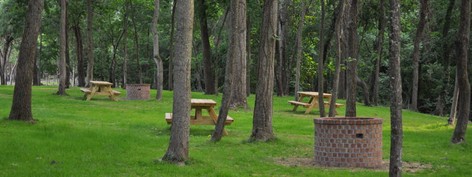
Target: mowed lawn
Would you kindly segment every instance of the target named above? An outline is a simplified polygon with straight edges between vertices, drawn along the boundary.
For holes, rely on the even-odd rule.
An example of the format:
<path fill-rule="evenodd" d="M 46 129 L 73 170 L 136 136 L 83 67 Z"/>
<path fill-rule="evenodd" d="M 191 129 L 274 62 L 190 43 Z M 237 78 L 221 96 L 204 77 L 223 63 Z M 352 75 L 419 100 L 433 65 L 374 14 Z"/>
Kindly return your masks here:
<path fill-rule="evenodd" d="M 295 114 L 288 102 L 294 97 L 274 97 L 273 128 L 278 140 L 267 143 L 246 143 L 251 133 L 254 96 L 249 97 L 250 110 L 230 111 L 230 115 L 236 121 L 227 128 L 229 135 L 224 137 L 221 142 L 215 143 L 209 141 L 214 126 L 191 126 L 190 134 L 189 161 L 185 166 L 178 166 L 159 161 L 167 150 L 170 130 L 164 119 L 164 114 L 172 111 L 172 92 L 165 91 L 163 101 L 159 102 L 154 100 L 140 101 L 126 101 L 126 91 L 121 89 L 120 101 L 114 102 L 103 96 L 94 97 L 92 101 L 83 101 L 79 88 L 75 87 L 67 90 L 68 96 L 56 96 L 57 87 L 33 87 L 33 114 L 38 123 L 34 124 L 7 120 L 12 101 L 13 86 L 0 86 L 0 176 L 142 176 L 232 176 L 236 177 L 249 176 L 360 176 L 388 176 L 388 171 L 363 169 L 337 169 L 300 165 L 285 165 L 280 161 L 288 161 L 313 158 L 314 132 L 313 118 L 319 117 L 316 111 L 306 116 L 302 107 Z M 446 118 L 412 112 L 403 110 L 404 139 L 403 160 L 409 163 L 417 163 L 428 167 L 414 172 L 406 172 L 403 176 L 472 176 L 472 151 L 472 135 L 469 130 L 466 137 L 467 143 L 455 146 L 450 143 L 453 127 L 445 126 Z M 384 119 L 383 130 L 383 158 L 388 162 L 390 145 L 390 116 L 388 107 L 366 107 L 358 104 L 358 117 L 376 117 Z M 221 94 L 217 96 L 194 92 L 191 97 L 212 99 L 218 102 L 217 109 L 221 103 Z M 155 97 L 155 90 L 151 90 L 151 98 Z M 342 115 L 344 107 L 338 110 Z"/>

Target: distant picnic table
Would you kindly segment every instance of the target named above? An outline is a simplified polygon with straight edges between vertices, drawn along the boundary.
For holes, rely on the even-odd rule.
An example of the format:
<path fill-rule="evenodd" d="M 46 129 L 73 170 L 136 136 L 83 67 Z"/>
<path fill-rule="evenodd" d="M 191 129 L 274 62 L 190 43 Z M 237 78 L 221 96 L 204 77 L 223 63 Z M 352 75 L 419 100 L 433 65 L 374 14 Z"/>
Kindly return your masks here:
<path fill-rule="evenodd" d="M 318 108 L 319 107 L 319 103 L 318 101 L 319 97 L 319 93 L 317 92 L 313 92 L 299 91 L 301 92 L 297 92 L 297 93 L 299 96 L 298 100 L 294 101 L 289 101 L 290 104 L 294 106 L 293 111 L 296 111 L 298 107 L 298 106 L 302 106 L 306 108 L 305 114 L 307 114 L 311 112 L 314 108 Z M 327 99 L 327 101 L 324 101 L 323 105 L 324 104 L 327 106 L 329 106 L 331 101 L 332 95 L 328 93 L 323 93 L 323 99 Z M 342 104 L 336 103 L 336 109 L 344 105 Z M 304 101 L 304 98 L 308 98 L 308 101 Z"/>
<path fill-rule="evenodd" d="M 117 96 L 120 95 L 120 92 L 112 89 L 112 83 L 104 81 L 90 81 L 90 87 L 88 88 L 83 88 L 79 89 L 83 92 L 84 92 L 84 99 L 88 101 L 92 99 L 95 95 L 104 95 L 109 96 L 110 99 L 114 101 L 117 101 Z"/>
<path fill-rule="evenodd" d="M 216 125 L 216 124 L 218 117 L 214 109 L 214 106 L 216 106 L 216 102 L 214 100 L 208 99 L 191 99 L 191 109 L 195 109 L 195 115 L 190 117 L 190 124 L 193 125 Z M 172 124 L 172 117 L 173 119 L 172 113 L 165 113 L 165 119 L 167 123 L 168 124 Z M 234 119 L 228 116 L 227 117 L 225 123 L 225 125 L 230 125 L 234 120 Z M 204 116 L 202 115 L 202 111 L 203 109 L 207 110 L 208 114 L 208 116 Z M 227 134 L 226 130 L 224 130 L 223 134 L 227 135 Z"/>

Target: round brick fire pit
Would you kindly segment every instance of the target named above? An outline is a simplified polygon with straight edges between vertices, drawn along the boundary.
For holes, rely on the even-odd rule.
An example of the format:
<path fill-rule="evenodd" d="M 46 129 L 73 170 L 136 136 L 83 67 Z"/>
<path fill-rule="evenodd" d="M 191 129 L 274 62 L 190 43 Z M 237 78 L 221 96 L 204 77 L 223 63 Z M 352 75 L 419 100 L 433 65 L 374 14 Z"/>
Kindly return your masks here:
<path fill-rule="evenodd" d="M 374 118 L 319 118 L 314 119 L 315 127 L 315 162 L 317 165 L 334 167 L 352 167 L 375 168 L 380 167 L 382 163 L 382 119 Z"/>
<path fill-rule="evenodd" d="M 127 99 L 130 100 L 146 100 L 150 98 L 150 84 L 128 84 L 126 85 L 127 95 Z"/>

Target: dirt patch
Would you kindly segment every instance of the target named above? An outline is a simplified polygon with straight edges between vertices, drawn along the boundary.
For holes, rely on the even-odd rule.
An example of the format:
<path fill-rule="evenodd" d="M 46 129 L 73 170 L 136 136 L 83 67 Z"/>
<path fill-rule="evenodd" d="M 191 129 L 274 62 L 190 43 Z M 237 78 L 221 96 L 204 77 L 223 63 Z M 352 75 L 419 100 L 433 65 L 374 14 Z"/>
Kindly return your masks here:
<path fill-rule="evenodd" d="M 281 165 L 291 167 L 315 167 L 322 168 L 343 169 L 351 169 L 352 171 L 363 170 L 365 169 L 361 168 L 347 168 L 331 167 L 327 167 L 316 165 L 313 158 L 277 158 L 276 157 L 275 162 Z M 432 169 L 432 165 L 431 164 L 427 164 L 415 162 L 403 162 L 402 164 L 402 168 L 403 172 L 411 173 L 415 173 L 423 170 Z M 389 169 L 389 162 L 388 160 L 384 160 L 381 167 L 370 170 L 381 171 L 388 171 Z"/>

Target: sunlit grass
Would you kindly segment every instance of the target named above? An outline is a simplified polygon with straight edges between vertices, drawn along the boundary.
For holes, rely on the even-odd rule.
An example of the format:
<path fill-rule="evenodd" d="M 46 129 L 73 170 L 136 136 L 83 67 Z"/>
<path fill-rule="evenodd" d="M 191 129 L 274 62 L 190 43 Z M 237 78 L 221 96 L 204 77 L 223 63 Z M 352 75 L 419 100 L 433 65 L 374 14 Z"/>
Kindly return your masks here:
<path fill-rule="evenodd" d="M 277 163 L 276 159 L 291 158 L 313 158 L 313 118 L 319 117 L 316 111 L 306 115 L 303 108 L 294 113 L 287 101 L 294 97 L 274 97 L 273 125 L 277 140 L 269 143 L 246 143 L 252 128 L 252 118 L 254 103 L 254 96 L 249 97 L 249 110 L 230 111 L 230 114 L 236 121 L 227 128 L 229 135 L 224 137 L 221 142 L 216 143 L 208 142 L 214 126 L 192 126 L 190 140 L 190 160 L 186 166 L 177 166 L 158 161 L 164 154 L 168 146 L 170 130 L 164 119 L 164 112 L 172 112 L 172 92 L 165 91 L 162 103 L 154 100 L 140 101 L 132 101 L 124 100 L 126 90 L 121 90 L 120 101 L 114 102 L 104 96 L 95 98 L 91 101 L 82 101 L 82 94 L 78 88 L 67 89 L 69 96 L 62 97 L 55 95 L 57 87 L 33 87 L 33 114 L 38 123 L 34 124 L 5 120 L 9 113 L 12 100 L 13 86 L 0 86 L 0 169 L 0 176 L 236 176 L 387 176 L 389 172 L 383 171 L 343 169 L 332 169 L 308 166 L 284 166 Z M 404 143 L 403 160 L 407 162 L 415 162 L 432 165 L 432 168 L 413 173 L 405 173 L 404 176 L 467 176 L 472 174 L 472 150 L 470 144 L 454 145 L 450 143 L 453 127 L 445 126 L 446 118 L 417 113 L 405 110 L 403 114 L 404 124 Z M 358 117 L 376 117 L 384 119 L 383 144 L 384 160 L 388 159 L 390 139 L 390 115 L 388 107 L 366 107 L 358 104 Z M 207 95 L 200 93 L 193 93 L 193 98 L 209 98 L 221 103 L 221 96 Z M 472 141 L 468 130 L 467 141 Z M 337 111 L 342 114 L 345 106 Z M 152 99 L 156 90 L 152 90 Z"/>

